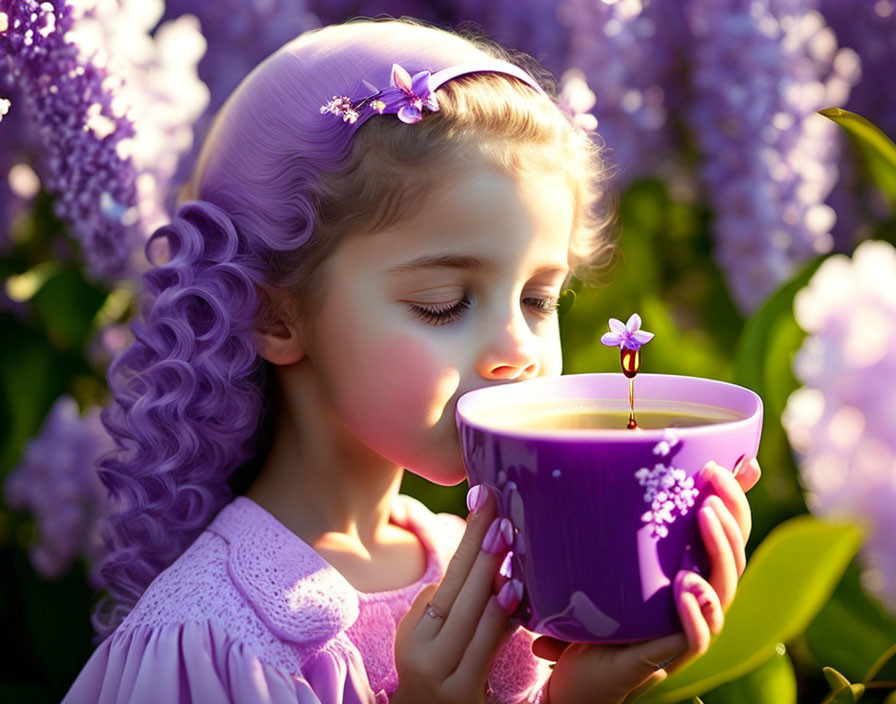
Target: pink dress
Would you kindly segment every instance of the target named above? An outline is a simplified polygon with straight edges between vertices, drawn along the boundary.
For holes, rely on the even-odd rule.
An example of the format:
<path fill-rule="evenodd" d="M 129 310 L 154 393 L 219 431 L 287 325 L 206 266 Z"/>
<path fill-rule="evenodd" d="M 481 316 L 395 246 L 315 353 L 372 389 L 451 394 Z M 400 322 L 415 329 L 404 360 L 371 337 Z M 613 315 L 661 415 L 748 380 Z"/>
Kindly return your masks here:
<path fill-rule="evenodd" d="M 386 704 L 398 686 L 393 649 L 397 625 L 423 586 L 439 581 L 462 536 L 466 522 L 451 513 L 434 514 L 415 498 L 398 494 L 392 506 L 391 521 L 416 534 L 427 551 L 427 570 L 419 581 L 401 589 L 374 593 L 357 592 L 334 567 L 254 501 L 240 496 L 226 506 L 181 557 L 154 580 L 119 628 L 97 648 L 67 694 L 62 704 L 103 703 L 270 702 L 280 704 Z M 487 700 L 499 704 L 540 701 L 542 686 L 550 673 L 549 662 L 533 656 L 530 647 L 535 635 L 519 627 L 503 643 L 491 666 Z"/>

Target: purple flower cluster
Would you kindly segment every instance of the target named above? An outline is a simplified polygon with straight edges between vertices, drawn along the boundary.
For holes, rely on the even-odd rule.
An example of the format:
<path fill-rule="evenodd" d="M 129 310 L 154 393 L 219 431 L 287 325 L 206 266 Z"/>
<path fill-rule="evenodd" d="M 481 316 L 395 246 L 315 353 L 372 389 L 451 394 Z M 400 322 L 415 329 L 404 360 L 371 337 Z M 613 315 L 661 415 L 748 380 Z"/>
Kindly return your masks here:
<path fill-rule="evenodd" d="M 591 112 L 597 120 L 597 130 L 611 150 L 609 157 L 619 168 L 619 177 L 622 183 L 654 171 L 669 154 L 671 135 L 669 128 L 670 89 L 675 83 L 673 79 L 680 65 L 680 45 L 685 39 L 685 28 L 679 2 L 646 2 L 626 0 L 613 3 L 584 0 L 562 0 L 557 9 L 558 20 L 569 33 L 569 51 L 566 65 L 581 72 L 595 99 Z"/>
<path fill-rule="evenodd" d="M 71 397 L 63 396 L 55 403 L 39 435 L 26 446 L 21 464 L 7 477 L 4 488 L 7 502 L 13 507 L 27 510 L 35 517 L 39 537 L 30 554 L 32 563 L 37 572 L 48 579 L 63 575 L 80 556 L 88 566 L 90 582 L 96 587 L 101 586 L 98 568 L 107 551 L 100 533 L 100 519 L 110 513 L 112 507 L 94 465 L 100 455 L 113 448 L 113 442 L 101 424 L 97 407 L 80 418 L 77 404 Z"/>
<path fill-rule="evenodd" d="M 896 140 L 896 92 L 886 88 L 892 81 L 894 59 L 896 59 L 896 0 L 868 0 L 864 2 L 851 3 L 838 0 L 820 0 L 820 10 L 834 30 L 840 43 L 854 50 L 861 60 L 861 77 L 845 105 L 839 105 L 870 119 L 892 138 Z M 859 240 L 868 236 L 869 222 L 884 220 L 890 215 L 889 203 L 874 189 L 869 188 L 862 174 L 854 150 L 847 150 L 840 168 L 840 179 L 828 202 L 837 211 L 838 221 L 833 233 L 839 250 L 850 251 Z"/>
<path fill-rule="evenodd" d="M 892 382 L 896 373 L 896 248 L 882 241 L 865 241 L 856 248 L 852 258 L 838 254 L 826 260 L 794 301 L 794 311 L 799 325 L 809 333 L 794 361 L 794 373 L 803 385 L 790 396 L 781 419 L 799 459 L 799 469 L 810 510 L 820 516 L 845 517 L 868 523 L 870 535 L 862 550 L 864 584 L 896 614 L 896 456 L 896 399 Z"/>
<path fill-rule="evenodd" d="M 726 274 L 734 298 L 744 311 L 752 310 L 805 260 L 831 249 L 835 213 L 825 202 L 836 180 L 840 137 L 836 126 L 815 113 L 819 108 L 844 104 L 859 73 L 857 56 L 850 49 L 838 49 L 837 38 L 816 10 L 816 0 L 768 0 L 759 3 L 742 0 L 690 0 L 688 21 L 695 41 L 691 54 L 694 94 L 688 116 L 702 152 L 702 178 L 715 214 L 716 260 Z"/>
<path fill-rule="evenodd" d="M 81 56 L 78 47 L 65 36 L 73 26 L 72 7 L 64 0 L 55 3 L 22 0 L 6 4 L 0 25 L 5 24 L 6 29 L 0 32 L 0 58 L 11 72 L 30 120 L 36 125 L 44 156 L 41 172 L 46 189 L 55 195 L 54 208 L 57 215 L 71 224 L 74 235 L 80 241 L 90 275 L 104 279 L 122 278 L 131 272 L 130 257 L 137 243 L 135 170 L 130 158 L 122 158 L 118 152 L 119 143 L 135 134 L 132 121 L 113 109 L 113 95 L 103 86 L 108 72 Z"/>

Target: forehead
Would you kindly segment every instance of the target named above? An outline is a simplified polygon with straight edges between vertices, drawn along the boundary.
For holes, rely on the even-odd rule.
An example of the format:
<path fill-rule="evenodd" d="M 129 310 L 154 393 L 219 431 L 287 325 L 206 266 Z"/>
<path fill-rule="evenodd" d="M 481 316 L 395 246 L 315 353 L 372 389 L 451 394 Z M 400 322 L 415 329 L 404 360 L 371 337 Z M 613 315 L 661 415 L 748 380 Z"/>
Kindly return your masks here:
<path fill-rule="evenodd" d="M 445 174 L 424 197 L 420 207 L 410 216 L 383 231 L 357 238 L 363 252 L 358 252 L 368 264 L 400 271 L 402 263 L 437 253 L 458 253 L 499 264 L 520 260 L 539 266 L 549 264 L 565 267 L 573 221 L 573 193 L 566 175 L 559 169 L 542 172 L 526 171 L 511 176 L 484 161 L 474 161 Z"/>

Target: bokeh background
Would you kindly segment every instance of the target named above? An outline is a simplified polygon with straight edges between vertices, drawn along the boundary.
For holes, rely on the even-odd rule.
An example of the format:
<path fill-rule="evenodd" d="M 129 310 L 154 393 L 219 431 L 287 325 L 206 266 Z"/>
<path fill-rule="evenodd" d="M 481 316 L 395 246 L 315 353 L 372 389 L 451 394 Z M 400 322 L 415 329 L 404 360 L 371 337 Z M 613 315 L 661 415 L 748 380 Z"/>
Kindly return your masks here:
<path fill-rule="evenodd" d="M 111 447 L 97 415 L 108 396 L 104 370 L 130 340 L 147 235 L 169 218 L 211 119 L 228 94 L 257 62 L 302 31 L 355 16 L 410 15 L 444 27 L 483 32 L 540 60 L 558 78 L 558 93 L 571 118 L 605 144 L 618 198 L 618 256 L 597 288 L 574 282 L 575 302 L 561 310 L 566 372 L 614 371 L 618 357 L 598 343 L 608 318 L 638 312 L 657 339 L 643 352 L 645 371 L 706 376 L 743 384 L 762 394 L 766 409 L 760 460 L 765 474 L 750 496 L 754 514 L 750 564 L 723 633 L 705 657 L 648 695 L 646 701 L 765 702 L 896 701 L 896 339 L 896 151 L 884 135 L 896 136 L 896 0 L 122 0 L 1 0 L 0 7 L 0 625 L 0 702 L 58 702 L 93 649 L 90 609 L 102 582 L 97 568 L 105 552 L 96 526 L 112 507 L 94 471 L 94 460 Z M 408 473 L 403 488 L 435 509 L 465 514 L 464 487 L 434 487 Z M 821 116 L 819 109 L 846 108 L 878 125 L 882 133 L 848 114 Z"/>

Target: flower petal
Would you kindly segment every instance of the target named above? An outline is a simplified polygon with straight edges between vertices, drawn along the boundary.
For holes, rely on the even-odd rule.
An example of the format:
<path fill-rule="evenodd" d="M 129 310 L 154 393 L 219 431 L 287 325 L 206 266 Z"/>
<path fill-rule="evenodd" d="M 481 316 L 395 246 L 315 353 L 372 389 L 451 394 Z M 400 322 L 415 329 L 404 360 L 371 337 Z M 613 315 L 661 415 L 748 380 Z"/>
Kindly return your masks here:
<path fill-rule="evenodd" d="M 404 105 L 399 109 L 398 114 L 399 119 L 403 122 L 410 124 L 417 122 L 422 118 L 422 112 L 412 105 Z"/>
<path fill-rule="evenodd" d="M 619 320 L 615 318 L 609 318 L 609 326 L 610 330 L 616 333 L 623 334 L 626 330 L 626 326 Z"/>
<path fill-rule="evenodd" d="M 625 325 L 626 329 L 632 332 L 638 330 L 640 327 L 642 322 L 640 317 L 637 313 L 633 313 L 629 318 Z"/>
<path fill-rule="evenodd" d="M 631 333 L 631 337 L 640 345 L 644 345 L 654 338 L 655 334 L 642 330 L 635 330 Z"/>
<path fill-rule="evenodd" d="M 601 343 L 607 346 L 613 347 L 618 346 L 622 343 L 623 339 L 621 335 L 617 333 L 613 332 L 606 332 L 601 338 Z"/>
<path fill-rule="evenodd" d="M 413 76 L 411 91 L 415 96 L 425 99 L 430 94 L 429 81 L 431 73 L 425 70 L 420 72 L 419 72 Z"/>
<path fill-rule="evenodd" d="M 392 65 L 391 84 L 399 88 L 406 93 L 410 94 L 412 91 L 412 79 L 408 72 L 397 63 Z"/>

